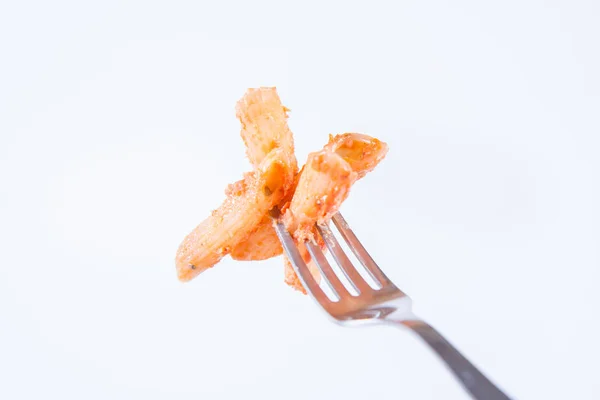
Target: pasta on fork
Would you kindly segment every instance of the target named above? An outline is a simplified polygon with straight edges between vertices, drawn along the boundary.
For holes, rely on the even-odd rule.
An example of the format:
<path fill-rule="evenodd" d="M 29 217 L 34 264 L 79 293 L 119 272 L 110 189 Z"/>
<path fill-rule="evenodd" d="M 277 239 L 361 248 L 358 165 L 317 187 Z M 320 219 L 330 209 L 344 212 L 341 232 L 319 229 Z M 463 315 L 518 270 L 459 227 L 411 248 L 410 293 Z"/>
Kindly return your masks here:
<path fill-rule="evenodd" d="M 226 198 L 222 205 L 190 233 L 186 237 L 178 249 L 176 259 L 176 267 L 179 279 L 186 282 L 214 265 L 257 230 L 260 224 L 269 211 L 291 196 L 298 167 L 294 153 L 293 136 L 287 125 L 287 109 L 282 105 L 275 89 L 250 89 L 238 103 L 236 113 L 242 125 L 241 135 L 247 147 L 247 154 L 254 168 L 252 172 L 246 173 L 243 179 L 229 186 L 226 191 Z"/>
<path fill-rule="evenodd" d="M 282 254 L 282 248 L 273 226 L 270 211 L 276 208 L 286 226 L 293 236 L 313 275 L 318 275 L 303 244 L 306 240 L 319 241 L 314 228 L 316 223 L 325 223 L 335 214 L 348 195 L 352 185 L 374 168 L 387 154 L 387 144 L 365 134 L 347 133 L 329 137 L 329 142 L 319 151 L 310 154 L 306 163 L 300 172 L 295 158 L 293 136 L 287 124 L 287 108 L 282 105 L 275 88 L 249 89 L 237 105 L 236 114 L 242 126 L 241 136 L 246 146 L 246 153 L 254 170 L 246 173 L 243 179 L 229 186 L 226 192 L 226 198 L 220 207 L 188 234 L 178 249 L 176 257 L 176 270 L 180 280 L 188 281 L 213 266 L 229 253 L 234 260 L 246 261 L 268 259 Z M 289 261 L 285 258 L 285 282 L 300 291 L 305 292 Z"/>

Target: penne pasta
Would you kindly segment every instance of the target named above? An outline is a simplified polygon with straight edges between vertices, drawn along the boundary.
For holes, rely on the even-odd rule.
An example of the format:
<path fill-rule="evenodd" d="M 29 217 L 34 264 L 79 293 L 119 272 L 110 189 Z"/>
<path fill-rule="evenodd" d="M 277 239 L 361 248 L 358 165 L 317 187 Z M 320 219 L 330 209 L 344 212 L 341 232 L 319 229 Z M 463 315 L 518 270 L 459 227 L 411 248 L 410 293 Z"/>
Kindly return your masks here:
<path fill-rule="evenodd" d="M 284 215 L 283 220 L 287 228 L 292 234 L 298 245 L 307 240 L 315 241 L 318 236 L 315 231 L 315 224 L 326 223 L 337 212 L 342 203 L 348 196 L 351 186 L 375 167 L 385 156 L 387 152 L 387 145 L 379 140 L 363 134 L 348 133 L 340 135 L 331 136 L 327 145 L 319 152 L 311 153 L 301 173 L 292 199 Z M 298 284 L 298 280 L 288 261 L 285 265 L 286 282 L 297 289 L 303 290 Z"/>
<path fill-rule="evenodd" d="M 329 142 L 319 151 L 310 154 L 306 163 L 299 174 L 294 149 L 293 135 L 287 124 L 287 108 L 283 106 L 275 88 L 249 89 L 236 106 L 236 115 L 242 126 L 240 134 L 245 144 L 247 156 L 254 170 L 245 174 L 242 180 L 228 186 L 225 201 L 188 235 L 181 244 L 176 254 L 176 270 L 180 280 L 189 281 L 207 269 L 212 267 L 229 253 L 233 259 L 244 261 L 268 259 L 282 254 L 283 250 L 273 226 L 270 211 L 277 207 L 281 219 L 294 238 L 299 250 L 315 279 L 320 280 L 318 269 L 311 259 L 304 242 L 310 240 L 325 250 L 324 242 L 316 233 L 315 225 L 325 223 L 335 214 L 348 195 L 353 184 L 374 168 L 386 156 L 387 144 L 364 134 L 348 133 L 329 137 Z M 286 284 L 305 292 L 288 259 L 284 257 Z"/>
<path fill-rule="evenodd" d="M 251 163 L 256 168 L 269 152 L 275 148 L 281 148 L 290 159 L 290 164 L 294 169 L 294 174 L 297 173 L 297 163 L 295 158 L 293 136 L 287 124 L 287 108 L 282 104 L 275 88 L 260 88 L 256 89 L 249 89 L 241 100 L 236 105 L 236 115 L 242 125 L 241 136 L 245 144 L 247 156 Z"/>
<path fill-rule="evenodd" d="M 358 178 L 358 174 L 351 169 L 349 164 L 341 157 L 329 151 L 324 150 L 310 155 L 301 175 L 293 197 L 284 217 L 284 221 L 288 229 L 297 241 L 314 240 L 314 225 L 325 221 L 335 214 L 341 204 L 347 197 L 351 186 Z"/>
<path fill-rule="evenodd" d="M 273 148 L 280 149 L 287 159 L 288 167 L 288 175 L 286 181 L 290 183 L 285 189 L 285 194 L 282 203 L 289 201 L 295 188 L 295 180 L 298 170 L 294 149 L 293 136 L 287 124 L 287 108 L 283 106 L 275 88 L 261 88 L 257 89 L 249 89 L 236 106 L 236 115 L 242 125 L 241 136 L 246 146 L 246 153 L 251 163 L 256 167 Z M 281 254 L 282 249 L 269 216 L 265 214 L 261 222 L 247 239 L 234 246 L 231 252 L 232 258 L 240 261 L 263 260 Z"/>
<path fill-rule="evenodd" d="M 235 258 L 248 260 L 269 258 L 281 253 L 281 247 L 278 241 L 274 243 L 272 237 L 276 238 L 275 232 L 268 222 L 268 211 L 283 202 L 287 202 L 293 193 L 298 168 L 294 152 L 293 136 L 287 124 L 287 109 L 282 105 L 275 88 L 249 89 L 236 106 L 236 114 L 242 126 L 241 135 L 246 145 L 248 157 L 255 170 L 245 175 L 243 180 L 230 185 L 226 193 L 227 197 L 223 204 L 189 234 L 180 245 L 176 258 L 176 267 L 179 279 L 186 282 L 221 260 L 225 255 L 232 253 Z"/>
<path fill-rule="evenodd" d="M 286 189 L 292 186 L 293 182 L 289 181 L 291 167 L 287 163 L 287 156 L 279 149 L 275 149 L 261 162 L 256 170 L 245 175 L 244 179 L 229 186 L 226 199 L 221 206 L 217 209 L 188 235 L 178 249 L 176 259 L 176 267 L 179 279 L 183 281 L 188 281 L 214 265 L 230 252 L 233 247 L 247 238 L 257 227 L 269 210 L 281 202 L 286 194 Z"/>
<path fill-rule="evenodd" d="M 330 136 L 329 142 L 321 151 L 310 154 L 299 178 L 294 194 L 284 217 L 284 221 L 287 227 L 297 240 L 313 240 L 314 224 L 327 222 L 339 209 L 342 203 L 346 199 L 353 184 L 376 166 L 383 158 L 387 152 L 387 145 L 379 140 L 362 134 L 347 133 L 342 135 Z"/>

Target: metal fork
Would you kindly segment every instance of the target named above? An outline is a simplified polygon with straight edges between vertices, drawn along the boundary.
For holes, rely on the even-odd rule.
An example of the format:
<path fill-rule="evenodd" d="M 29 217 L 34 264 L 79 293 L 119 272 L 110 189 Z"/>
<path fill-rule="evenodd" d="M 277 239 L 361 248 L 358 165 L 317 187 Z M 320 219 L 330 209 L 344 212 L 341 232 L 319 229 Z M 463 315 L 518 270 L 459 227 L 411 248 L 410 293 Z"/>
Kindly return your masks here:
<path fill-rule="evenodd" d="M 389 324 L 409 328 L 428 344 L 446 364 L 458 380 L 475 400 L 505 400 L 509 398 L 474 366 L 435 329 L 412 313 L 411 299 L 397 287 L 390 280 L 377 265 L 350 228 L 341 214 L 337 213 L 332 220 L 346 243 L 379 288 L 375 289 L 368 284 L 346 255 L 328 225 L 317 225 L 318 231 L 346 279 L 354 290 L 355 294 L 350 293 L 329 263 L 319 245 L 308 241 L 304 243 L 311 256 L 321 273 L 323 281 L 337 297 L 337 301 L 330 299 L 312 275 L 302 258 L 291 235 L 280 220 L 276 222 L 275 229 L 284 249 L 292 264 L 294 269 L 306 290 L 337 323 L 344 325 L 360 323 L 374 323 Z"/>

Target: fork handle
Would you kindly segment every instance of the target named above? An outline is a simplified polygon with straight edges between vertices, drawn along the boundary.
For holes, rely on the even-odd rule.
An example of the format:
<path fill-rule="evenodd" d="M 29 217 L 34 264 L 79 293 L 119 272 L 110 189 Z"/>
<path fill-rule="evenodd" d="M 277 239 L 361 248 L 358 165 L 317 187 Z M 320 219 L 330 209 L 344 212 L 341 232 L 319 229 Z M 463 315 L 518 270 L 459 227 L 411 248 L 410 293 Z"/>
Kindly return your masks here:
<path fill-rule="evenodd" d="M 406 320 L 404 321 L 395 321 L 409 328 L 422 338 L 437 354 L 446 364 L 463 386 L 471 395 L 475 400 L 511 400 L 486 377 L 434 328 L 425 322 L 420 320 Z"/>

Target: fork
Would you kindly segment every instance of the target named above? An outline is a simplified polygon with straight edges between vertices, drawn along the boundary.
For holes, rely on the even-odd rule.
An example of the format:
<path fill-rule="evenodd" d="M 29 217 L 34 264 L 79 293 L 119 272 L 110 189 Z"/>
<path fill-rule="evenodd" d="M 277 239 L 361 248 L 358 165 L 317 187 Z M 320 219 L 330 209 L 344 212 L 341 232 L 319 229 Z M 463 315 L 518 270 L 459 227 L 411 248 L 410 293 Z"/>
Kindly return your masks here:
<path fill-rule="evenodd" d="M 308 240 L 304 243 L 312 259 L 320 271 L 323 281 L 334 295 L 335 299 L 331 299 L 312 275 L 302 257 L 292 237 L 283 223 L 275 218 L 275 229 L 284 249 L 305 289 L 334 321 L 344 326 L 369 323 L 393 325 L 408 328 L 418 335 L 445 363 L 472 398 L 479 400 L 505 400 L 509 398 L 487 378 L 435 329 L 412 313 L 412 299 L 392 283 L 377 265 L 358 239 L 340 213 L 333 215 L 332 220 L 344 240 L 377 287 L 373 289 L 351 262 L 327 224 L 317 225 L 317 229 L 336 263 L 341 271 L 341 275 L 332 268 L 318 244 Z M 340 276 L 345 277 L 354 294 L 342 283 Z"/>

